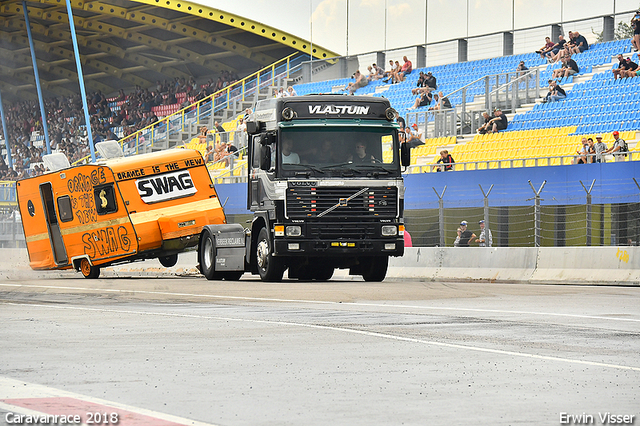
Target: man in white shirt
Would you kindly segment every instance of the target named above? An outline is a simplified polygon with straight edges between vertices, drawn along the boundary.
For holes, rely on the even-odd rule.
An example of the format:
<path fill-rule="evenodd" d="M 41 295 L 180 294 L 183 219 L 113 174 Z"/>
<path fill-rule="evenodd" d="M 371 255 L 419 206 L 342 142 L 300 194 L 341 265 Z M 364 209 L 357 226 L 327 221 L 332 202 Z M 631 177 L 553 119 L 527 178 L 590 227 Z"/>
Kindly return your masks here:
<path fill-rule="evenodd" d="M 287 138 L 282 141 L 282 164 L 300 164 L 300 159 L 298 154 L 292 151 L 293 146 L 293 142 Z"/>
<path fill-rule="evenodd" d="M 485 226 L 485 221 L 480 219 L 479 223 L 481 230 L 480 234 L 477 240 L 479 247 L 491 247 L 492 245 L 492 235 L 491 231 L 487 228 Z"/>

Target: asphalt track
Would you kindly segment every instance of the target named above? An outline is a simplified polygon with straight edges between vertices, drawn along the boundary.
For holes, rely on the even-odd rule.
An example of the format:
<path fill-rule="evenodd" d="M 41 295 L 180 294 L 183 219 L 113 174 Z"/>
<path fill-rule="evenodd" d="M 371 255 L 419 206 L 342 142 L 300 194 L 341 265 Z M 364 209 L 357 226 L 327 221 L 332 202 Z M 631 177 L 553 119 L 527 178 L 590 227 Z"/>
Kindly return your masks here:
<path fill-rule="evenodd" d="M 51 273 L 16 274 L 5 270 L 0 279 L 0 424 L 14 424 L 17 415 L 78 415 L 85 424 L 106 424 L 101 415 L 116 416 L 119 425 L 415 425 L 509 425 L 614 424 L 603 416 L 640 425 L 640 288 L 632 287 L 425 282 L 388 279 L 379 284 L 338 278 L 325 283 L 289 281 L 268 285 L 246 274 L 239 282 L 209 282 L 201 277 L 114 277 L 87 281 L 77 274 Z M 90 414 L 100 413 L 100 422 L 89 423 Z"/>

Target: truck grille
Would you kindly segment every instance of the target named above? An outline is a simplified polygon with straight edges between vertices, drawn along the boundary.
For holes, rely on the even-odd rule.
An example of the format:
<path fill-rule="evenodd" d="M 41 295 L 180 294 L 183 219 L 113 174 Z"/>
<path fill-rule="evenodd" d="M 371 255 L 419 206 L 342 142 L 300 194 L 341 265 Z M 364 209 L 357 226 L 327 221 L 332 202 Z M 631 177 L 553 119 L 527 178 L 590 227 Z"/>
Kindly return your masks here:
<path fill-rule="evenodd" d="M 365 188 L 339 187 L 291 187 L 287 189 L 286 204 L 288 218 L 295 219 L 305 218 L 303 219 L 318 218 L 340 218 L 354 219 L 363 218 L 376 218 L 380 217 L 393 218 L 397 217 L 397 187 L 376 187 L 367 189 L 361 194 L 349 200 L 347 199 Z M 341 204 L 328 213 L 322 214 L 337 204 Z"/>
<path fill-rule="evenodd" d="M 310 238 L 313 238 L 327 240 L 351 240 L 356 239 L 361 240 L 372 239 L 377 236 L 375 224 L 369 223 L 362 223 L 356 224 L 352 223 L 348 224 L 322 224 L 316 223 L 308 226 L 307 228 Z"/>

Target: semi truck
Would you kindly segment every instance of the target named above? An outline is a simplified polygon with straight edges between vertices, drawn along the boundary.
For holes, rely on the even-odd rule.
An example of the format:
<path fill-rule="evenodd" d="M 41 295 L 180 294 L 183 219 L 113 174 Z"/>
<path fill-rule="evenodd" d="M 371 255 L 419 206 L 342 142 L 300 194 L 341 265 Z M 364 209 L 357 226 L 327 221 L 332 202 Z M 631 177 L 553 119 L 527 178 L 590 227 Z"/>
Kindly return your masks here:
<path fill-rule="evenodd" d="M 401 168 L 410 165 L 409 147 L 399 142 L 397 114 L 387 99 L 379 97 L 334 95 L 305 95 L 264 100 L 257 103 L 247 122 L 248 150 L 247 207 L 254 215 L 246 228 L 238 224 L 204 226 L 200 235 L 198 252 L 199 268 L 208 279 L 234 278 L 243 272 L 258 274 L 263 281 L 281 281 L 286 270 L 288 277 L 303 280 L 329 280 L 336 269 L 348 269 L 351 275 L 361 275 L 367 281 L 380 281 L 385 278 L 390 257 L 404 255 L 404 187 Z"/>

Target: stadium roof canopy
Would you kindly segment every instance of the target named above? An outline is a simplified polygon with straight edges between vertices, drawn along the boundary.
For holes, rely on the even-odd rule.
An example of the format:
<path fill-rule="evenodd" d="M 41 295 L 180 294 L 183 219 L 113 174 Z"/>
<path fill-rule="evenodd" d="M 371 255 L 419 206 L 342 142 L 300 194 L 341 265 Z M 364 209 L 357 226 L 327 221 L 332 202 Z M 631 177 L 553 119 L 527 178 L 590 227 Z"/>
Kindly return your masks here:
<path fill-rule="evenodd" d="M 310 43 L 300 38 L 254 21 L 216 9 L 188 1 L 166 0 L 71 0 L 86 87 L 88 92 L 100 90 L 107 95 L 139 85 L 145 88 L 155 87 L 156 80 L 193 77 L 198 81 L 211 78 L 216 79 L 222 71 L 228 70 L 242 77 L 296 52 L 312 53 Z M 66 96 L 79 93 L 78 79 L 71 34 L 65 0 L 40 0 L 26 2 L 34 42 L 39 73 L 44 96 Z M 5 100 L 34 99 L 37 95 L 22 0 L 0 1 L 0 89 Z M 315 58 L 331 58 L 339 55 L 314 45 L 313 52 Z"/>

